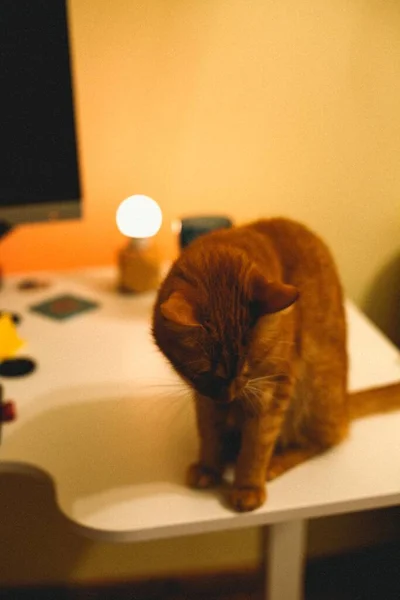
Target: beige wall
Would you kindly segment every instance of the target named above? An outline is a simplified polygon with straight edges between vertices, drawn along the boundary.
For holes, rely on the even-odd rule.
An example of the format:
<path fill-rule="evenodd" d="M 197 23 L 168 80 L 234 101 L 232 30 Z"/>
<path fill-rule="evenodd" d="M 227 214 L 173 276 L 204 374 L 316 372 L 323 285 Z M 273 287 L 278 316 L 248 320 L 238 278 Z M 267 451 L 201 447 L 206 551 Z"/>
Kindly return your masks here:
<path fill-rule="evenodd" d="M 116 206 L 125 196 L 139 191 L 153 196 L 162 205 L 168 225 L 170 219 L 183 214 L 223 211 L 240 221 L 273 214 L 285 214 L 305 221 L 325 237 L 335 251 L 348 294 L 361 302 L 380 271 L 397 256 L 400 207 L 400 3 L 396 0 L 267 0 L 149 0 L 143 3 L 132 0 L 70 0 L 70 11 L 86 217 L 80 222 L 23 227 L 2 244 L 2 261 L 7 270 L 112 262 L 122 239 L 116 231 L 114 217 Z M 159 240 L 169 252 L 167 225 Z"/>
<path fill-rule="evenodd" d="M 8 271 L 112 262 L 122 241 L 114 226 L 114 211 L 123 197 L 136 192 L 150 194 L 161 204 L 167 221 L 158 241 L 168 254 L 171 250 L 168 222 L 178 215 L 210 212 L 229 213 L 239 222 L 262 216 L 282 214 L 301 219 L 321 233 L 334 249 L 348 294 L 366 307 L 393 335 L 397 311 L 399 293 L 400 141 L 400 2 L 394 0 L 162 0 L 70 0 L 70 8 L 86 217 L 80 222 L 21 227 L 1 245 L 1 261 Z M 23 493 L 19 516 L 9 507 L 8 546 L 0 542 L 0 580 L 40 580 L 44 578 L 97 578 L 177 570 L 181 564 L 191 569 L 218 564 L 252 564 L 256 560 L 258 543 L 254 533 L 239 532 L 190 540 L 123 546 L 96 544 L 72 536 L 51 512 L 51 504 L 36 491 Z M 342 530 L 345 540 L 350 527 L 347 522 Z"/>

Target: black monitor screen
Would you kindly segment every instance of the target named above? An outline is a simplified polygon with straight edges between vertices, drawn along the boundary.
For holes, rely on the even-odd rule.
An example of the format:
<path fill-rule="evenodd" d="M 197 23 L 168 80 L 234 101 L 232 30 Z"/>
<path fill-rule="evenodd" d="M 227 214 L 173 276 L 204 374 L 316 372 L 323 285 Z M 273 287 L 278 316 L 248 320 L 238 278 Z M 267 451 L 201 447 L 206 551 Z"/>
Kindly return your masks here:
<path fill-rule="evenodd" d="M 0 0 L 0 220 L 15 222 L 35 221 L 55 217 L 70 217 L 79 214 L 80 190 L 74 117 L 70 53 L 65 0 Z"/>

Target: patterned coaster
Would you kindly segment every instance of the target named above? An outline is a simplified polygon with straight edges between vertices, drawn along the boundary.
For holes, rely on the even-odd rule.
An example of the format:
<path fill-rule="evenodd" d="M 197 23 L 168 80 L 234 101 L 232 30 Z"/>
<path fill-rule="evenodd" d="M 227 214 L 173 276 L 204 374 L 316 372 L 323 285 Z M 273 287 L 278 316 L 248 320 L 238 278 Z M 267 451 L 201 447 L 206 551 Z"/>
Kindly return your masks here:
<path fill-rule="evenodd" d="M 47 317 L 57 320 L 65 320 L 84 312 L 97 308 L 100 304 L 71 295 L 59 295 L 47 301 L 30 307 L 30 310 L 41 314 Z"/>

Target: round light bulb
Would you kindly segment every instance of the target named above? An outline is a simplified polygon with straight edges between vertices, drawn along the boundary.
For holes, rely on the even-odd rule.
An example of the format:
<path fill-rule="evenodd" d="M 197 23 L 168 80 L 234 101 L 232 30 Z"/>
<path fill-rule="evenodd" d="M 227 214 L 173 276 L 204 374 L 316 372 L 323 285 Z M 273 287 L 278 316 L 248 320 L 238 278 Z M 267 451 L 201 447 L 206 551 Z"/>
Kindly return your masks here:
<path fill-rule="evenodd" d="M 162 213 L 158 204 L 150 197 L 143 195 L 133 195 L 124 200 L 117 209 L 116 218 L 117 227 L 121 233 L 130 238 L 148 238 L 154 236 L 160 229 L 162 222 Z"/>

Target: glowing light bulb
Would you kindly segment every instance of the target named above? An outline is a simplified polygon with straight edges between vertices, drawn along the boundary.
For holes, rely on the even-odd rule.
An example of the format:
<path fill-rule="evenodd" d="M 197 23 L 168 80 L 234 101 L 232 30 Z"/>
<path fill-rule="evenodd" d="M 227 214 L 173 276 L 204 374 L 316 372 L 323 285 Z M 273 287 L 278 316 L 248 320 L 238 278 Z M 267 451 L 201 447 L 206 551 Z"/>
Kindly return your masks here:
<path fill-rule="evenodd" d="M 156 201 L 149 197 L 144 195 L 133 195 L 124 200 L 117 209 L 116 218 L 117 227 L 121 233 L 130 238 L 142 239 L 152 237 L 159 231 L 162 223 L 162 213 L 160 208 Z"/>

